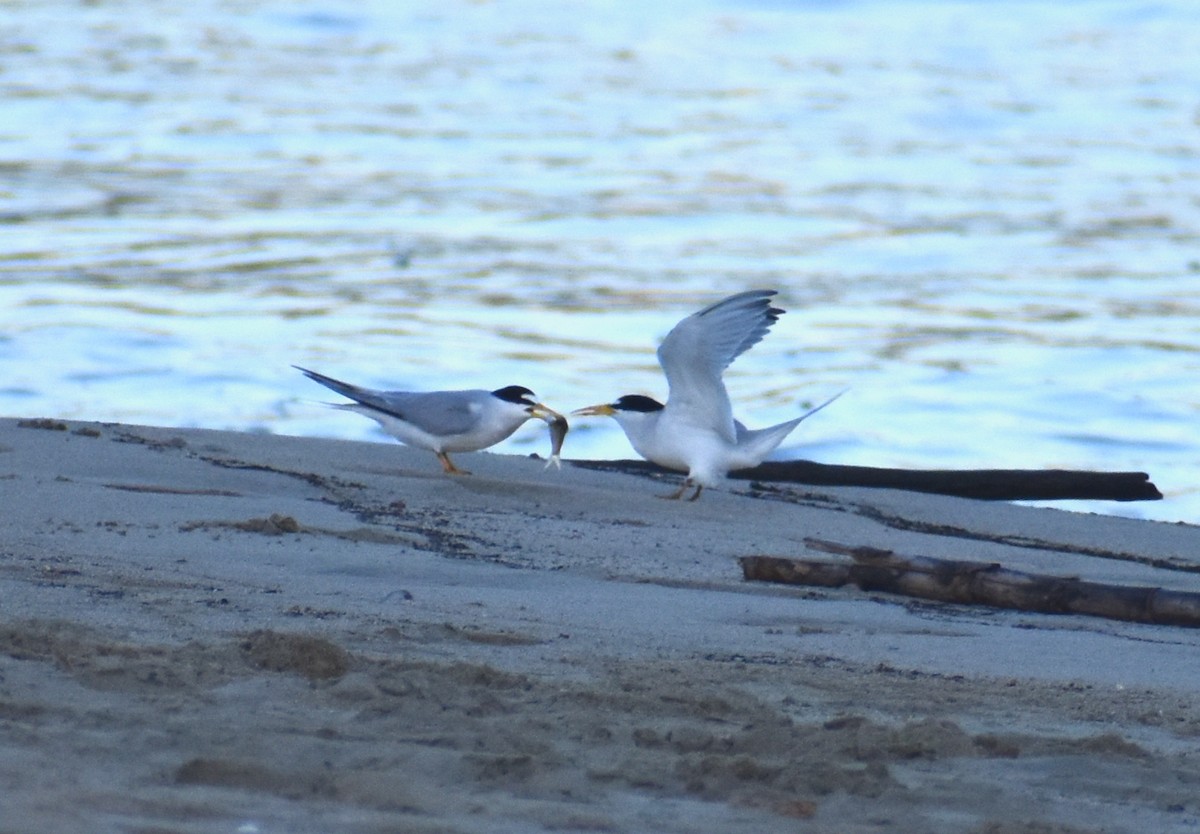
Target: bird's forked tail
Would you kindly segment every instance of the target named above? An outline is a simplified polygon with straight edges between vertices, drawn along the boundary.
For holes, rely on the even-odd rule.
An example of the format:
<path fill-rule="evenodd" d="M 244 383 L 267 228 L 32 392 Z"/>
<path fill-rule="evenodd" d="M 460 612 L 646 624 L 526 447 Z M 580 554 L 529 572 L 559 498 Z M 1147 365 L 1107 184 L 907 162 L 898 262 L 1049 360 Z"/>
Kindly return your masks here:
<path fill-rule="evenodd" d="M 761 462 L 782 443 L 785 438 L 802 422 L 826 407 L 845 394 L 847 389 L 840 392 L 796 418 L 776 425 L 756 430 L 749 430 L 739 424 L 737 442 L 740 451 L 744 451 L 747 458 L 754 461 L 747 466 L 754 466 Z"/>

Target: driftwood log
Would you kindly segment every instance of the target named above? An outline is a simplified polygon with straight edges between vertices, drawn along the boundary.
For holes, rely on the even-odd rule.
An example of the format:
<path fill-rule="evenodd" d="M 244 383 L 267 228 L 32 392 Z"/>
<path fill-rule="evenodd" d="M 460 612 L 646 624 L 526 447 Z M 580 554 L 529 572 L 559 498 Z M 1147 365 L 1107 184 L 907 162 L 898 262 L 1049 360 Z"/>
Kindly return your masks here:
<path fill-rule="evenodd" d="M 880 591 L 938 601 L 1055 614 L 1082 614 L 1124 621 L 1194 627 L 1200 627 L 1200 594 L 1153 587 L 1123 586 L 1021 572 L 995 564 L 896 554 L 892 551 L 868 547 L 855 547 L 817 539 L 804 539 L 810 549 L 850 556 L 852 563 L 760 556 L 740 558 L 745 580 L 828 587 L 854 585 L 866 591 Z"/>
<path fill-rule="evenodd" d="M 1121 501 L 1159 500 L 1163 497 L 1145 472 L 1103 472 L 1049 469 L 1045 470 L 913 470 L 825 464 L 801 460 L 767 462 L 753 468 L 729 473 L 733 479 L 826 486 L 878 487 L 988 500 L 1053 500 L 1086 499 Z M 629 460 L 608 461 L 572 460 L 571 464 L 587 468 L 638 474 L 668 473 L 665 469 L 647 461 Z"/>

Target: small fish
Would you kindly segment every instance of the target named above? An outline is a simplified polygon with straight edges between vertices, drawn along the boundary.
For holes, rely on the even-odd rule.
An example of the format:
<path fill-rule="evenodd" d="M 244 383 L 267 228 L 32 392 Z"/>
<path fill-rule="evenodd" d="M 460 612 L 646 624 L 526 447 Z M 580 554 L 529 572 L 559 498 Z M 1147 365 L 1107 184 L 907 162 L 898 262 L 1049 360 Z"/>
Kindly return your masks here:
<path fill-rule="evenodd" d="M 561 470 L 560 452 L 569 429 L 568 421 L 562 415 L 557 415 L 546 420 L 549 426 L 552 444 L 551 455 L 545 466 L 546 469 L 552 465 Z"/>

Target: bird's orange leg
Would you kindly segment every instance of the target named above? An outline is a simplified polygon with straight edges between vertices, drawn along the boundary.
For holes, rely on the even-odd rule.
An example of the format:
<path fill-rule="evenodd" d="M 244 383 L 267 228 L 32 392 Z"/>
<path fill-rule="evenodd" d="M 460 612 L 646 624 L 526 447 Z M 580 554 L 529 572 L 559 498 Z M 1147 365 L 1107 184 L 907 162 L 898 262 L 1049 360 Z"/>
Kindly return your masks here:
<path fill-rule="evenodd" d="M 685 478 L 679 489 L 672 493 L 665 495 L 658 495 L 657 497 L 667 500 L 679 500 L 687 490 L 693 485 L 689 478 Z M 691 500 L 695 500 L 695 496 L 691 499 Z M 699 488 L 698 486 L 697 495 L 698 495 Z"/>
<path fill-rule="evenodd" d="M 469 471 L 458 468 L 451 460 L 445 452 L 437 452 L 436 454 L 443 467 L 444 473 L 452 475 L 471 475 Z"/>

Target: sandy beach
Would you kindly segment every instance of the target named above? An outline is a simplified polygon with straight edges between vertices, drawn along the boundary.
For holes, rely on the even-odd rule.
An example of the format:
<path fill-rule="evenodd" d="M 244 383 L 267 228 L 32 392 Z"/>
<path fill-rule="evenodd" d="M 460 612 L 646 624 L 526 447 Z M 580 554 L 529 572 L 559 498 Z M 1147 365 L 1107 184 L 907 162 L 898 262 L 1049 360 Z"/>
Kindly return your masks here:
<path fill-rule="evenodd" d="M 1199 528 L 883 490 L 800 488 L 767 497 L 738 482 L 692 503 L 655 500 L 666 483 L 491 453 L 460 456 L 471 477 L 445 477 L 432 454 L 384 444 L 67 421 L 0 419 L 0 832 L 759 832 L 973 832 L 991 834 L 1196 831 L 1200 826 L 1200 630 L 939 604 L 848 589 L 816 589 L 745 582 L 737 558 L 748 555 L 804 556 L 806 536 L 1109 582 L 1200 591 Z"/>

